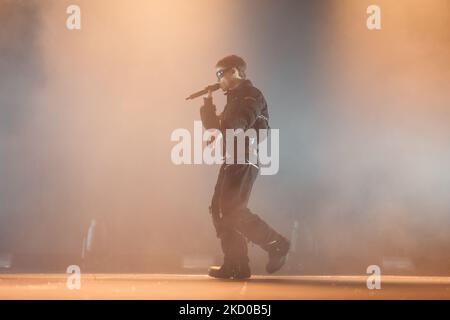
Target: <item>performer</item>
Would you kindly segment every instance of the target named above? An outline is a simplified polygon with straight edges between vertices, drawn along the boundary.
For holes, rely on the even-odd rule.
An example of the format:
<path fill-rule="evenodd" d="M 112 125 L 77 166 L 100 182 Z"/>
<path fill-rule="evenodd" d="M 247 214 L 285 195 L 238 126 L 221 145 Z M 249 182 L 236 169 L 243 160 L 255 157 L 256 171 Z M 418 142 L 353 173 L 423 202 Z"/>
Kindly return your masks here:
<path fill-rule="evenodd" d="M 259 172 L 259 160 L 251 162 L 249 155 L 249 146 L 246 142 L 245 163 L 223 163 L 220 168 L 217 181 L 209 210 L 216 230 L 217 236 L 221 241 L 224 258 L 222 266 L 212 266 L 209 270 L 209 275 L 216 278 L 237 279 L 249 278 L 251 274 L 247 249 L 247 241 L 253 242 L 268 252 L 268 262 L 265 269 L 269 273 L 274 273 L 284 265 L 289 250 L 290 244 L 288 240 L 277 232 L 258 216 L 250 211 L 247 207 L 253 184 Z M 204 105 L 199 109 L 204 129 L 220 129 L 225 141 L 225 129 L 239 129 L 246 130 L 252 128 L 256 130 L 268 128 L 268 108 L 264 97 L 260 91 L 252 85 L 251 81 L 246 78 L 246 63 L 240 56 L 230 55 L 220 60 L 216 65 L 216 74 L 221 88 L 227 96 L 227 103 L 221 115 L 216 115 L 216 107 L 213 103 L 211 90 L 208 92 L 208 96 L 204 98 Z"/>

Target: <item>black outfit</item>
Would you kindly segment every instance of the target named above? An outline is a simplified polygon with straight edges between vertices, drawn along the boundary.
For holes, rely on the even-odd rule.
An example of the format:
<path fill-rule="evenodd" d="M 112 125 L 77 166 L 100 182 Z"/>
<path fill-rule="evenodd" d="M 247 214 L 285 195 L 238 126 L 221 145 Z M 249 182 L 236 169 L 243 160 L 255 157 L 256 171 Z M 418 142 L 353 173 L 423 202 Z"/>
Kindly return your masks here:
<path fill-rule="evenodd" d="M 257 215 L 251 212 L 247 207 L 252 188 L 259 171 L 259 162 L 253 163 L 244 163 L 229 164 L 225 163 L 221 165 L 211 204 L 210 209 L 217 235 L 221 240 L 222 249 L 224 254 L 224 264 L 235 263 L 248 264 L 247 245 L 246 238 L 269 252 L 282 243 L 287 253 L 289 242 L 273 229 Z M 242 128 L 245 132 L 248 128 L 261 129 L 268 128 L 268 111 L 266 102 L 261 92 L 248 80 L 243 80 L 238 87 L 227 92 L 227 103 L 221 115 L 216 115 L 216 108 L 212 103 L 212 98 L 204 98 L 204 104 L 200 110 L 201 118 L 205 129 L 215 128 L 221 130 L 225 141 L 225 130 Z"/>

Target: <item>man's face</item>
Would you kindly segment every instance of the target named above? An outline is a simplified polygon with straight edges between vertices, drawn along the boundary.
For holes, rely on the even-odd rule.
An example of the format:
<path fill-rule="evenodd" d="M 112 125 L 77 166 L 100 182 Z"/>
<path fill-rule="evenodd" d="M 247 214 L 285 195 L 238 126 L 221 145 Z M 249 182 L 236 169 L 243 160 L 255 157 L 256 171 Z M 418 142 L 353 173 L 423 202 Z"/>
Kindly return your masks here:
<path fill-rule="evenodd" d="M 231 68 L 217 67 L 216 69 L 216 73 L 217 79 L 220 84 L 220 86 L 223 91 L 227 91 L 235 87 L 237 83 L 238 83 L 240 78 L 238 72 L 236 68 Z"/>

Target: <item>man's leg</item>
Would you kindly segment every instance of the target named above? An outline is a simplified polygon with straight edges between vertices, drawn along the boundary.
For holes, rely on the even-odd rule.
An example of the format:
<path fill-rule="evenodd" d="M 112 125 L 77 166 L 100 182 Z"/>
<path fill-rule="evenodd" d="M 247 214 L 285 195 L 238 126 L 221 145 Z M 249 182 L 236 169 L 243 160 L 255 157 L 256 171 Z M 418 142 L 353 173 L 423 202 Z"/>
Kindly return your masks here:
<path fill-rule="evenodd" d="M 228 173 L 224 175 L 224 181 L 221 198 L 225 201 L 222 205 L 222 209 L 224 213 L 225 224 L 236 230 L 238 234 L 244 236 L 267 251 L 269 255 L 269 262 L 265 269 L 270 273 L 277 271 L 284 263 L 290 246 L 289 241 L 271 227 L 257 215 L 251 212 L 247 207 L 252 188 L 258 174 L 258 169 L 251 165 L 239 165 L 230 167 Z"/>
<path fill-rule="evenodd" d="M 247 242 L 243 234 L 238 229 L 236 223 L 243 208 L 247 207 L 248 201 L 250 194 L 251 188 L 256 177 L 251 175 L 248 170 L 249 165 L 241 164 L 228 165 L 224 169 L 222 187 L 220 191 L 220 201 L 222 217 L 221 222 L 224 235 L 222 238 L 222 248 L 224 248 L 224 253 L 236 261 L 246 264 L 249 262 L 248 255 Z"/>
<path fill-rule="evenodd" d="M 240 232 L 251 241 L 267 251 L 269 255 L 269 260 L 266 266 L 266 271 L 269 273 L 273 273 L 277 271 L 285 264 L 290 246 L 290 244 L 288 240 L 276 231 L 257 215 L 252 213 L 248 208 L 239 215 L 239 219 L 236 225 L 237 230 Z"/>
<path fill-rule="evenodd" d="M 245 264 L 249 264 L 247 242 L 245 238 L 239 232 L 234 229 L 229 228 L 224 229 L 221 235 L 221 243 L 222 249 L 224 253 L 224 261 L 227 260 L 232 263 Z"/>
<path fill-rule="evenodd" d="M 220 168 L 213 195 L 209 209 L 209 213 L 211 214 L 212 221 L 215 228 L 217 237 L 220 238 L 221 230 L 220 222 L 221 218 L 220 200 L 220 196 L 223 182 L 224 171 L 225 165 L 222 165 Z"/>
<path fill-rule="evenodd" d="M 230 189 L 230 179 L 225 179 L 225 172 L 228 167 L 225 163 L 220 169 L 211 204 L 210 209 L 217 236 L 221 241 L 221 245 L 224 256 L 224 264 L 220 267 L 214 266 L 210 268 L 208 275 L 219 278 L 246 278 L 250 277 L 250 270 L 248 264 L 249 263 L 246 239 L 232 226 L 226 223 L 226 219 L 223 219 L 223 214 L 221 209 L 221 205 L 224 200 L 222 196 L 222 189 Z"/>

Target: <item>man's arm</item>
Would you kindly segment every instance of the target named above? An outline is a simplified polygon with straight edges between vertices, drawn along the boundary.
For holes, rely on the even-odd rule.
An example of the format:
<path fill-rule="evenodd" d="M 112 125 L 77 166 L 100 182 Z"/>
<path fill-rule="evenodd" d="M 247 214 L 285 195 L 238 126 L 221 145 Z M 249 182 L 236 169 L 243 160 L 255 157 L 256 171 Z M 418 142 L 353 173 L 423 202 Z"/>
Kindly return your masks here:
<path fill-rule="evenodd" d="M 206 129 L 220 129 L 220 123 L 219 118 L 216 114 L 216 107 L 212 102 L 212 97 L 206 97 L 208 98 L 204 98 L 204 104 L 200 109 L 200 114 L 203 125 Z"/>

